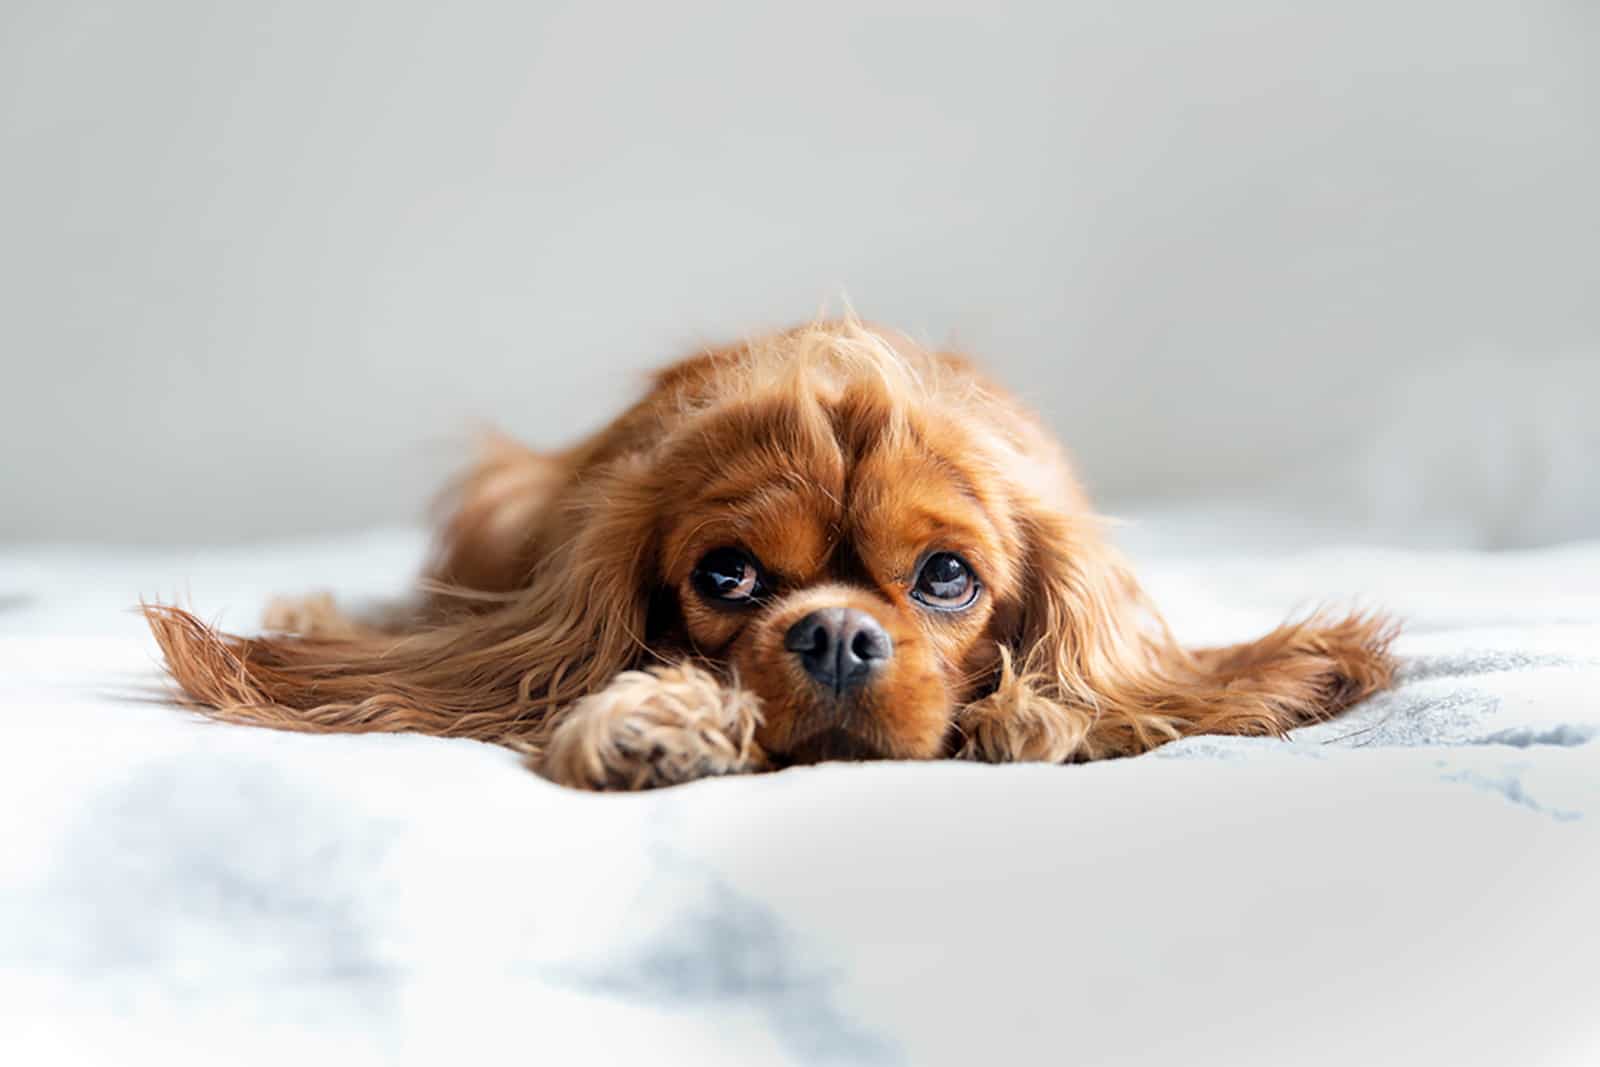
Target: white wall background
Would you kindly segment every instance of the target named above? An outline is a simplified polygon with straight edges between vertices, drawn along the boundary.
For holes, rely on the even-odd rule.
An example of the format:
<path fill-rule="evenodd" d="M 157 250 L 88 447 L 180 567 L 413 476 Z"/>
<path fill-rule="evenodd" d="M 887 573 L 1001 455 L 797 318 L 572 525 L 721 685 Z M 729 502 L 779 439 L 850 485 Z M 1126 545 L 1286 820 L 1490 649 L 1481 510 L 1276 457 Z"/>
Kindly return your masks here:
<path fill-rule="evenodd" d="M 992 3 L 909 17 L 858 2 L 761 5 L 313 2 L 5 0 L 0 18 L 0 539 L 219 540 L 313 531 L 416 516 L 474 417 L 501 422 L 536 442 L 559 443 L 594 425 L 630 396 L 640 371 L 699 342 L 795 321 L 844 291 L 864 315 L 974 348 L 1057 424 L 1104 496 L 1271 494 L 1327 515 L 1463 524 L 1463 539 L 1505 545 L 1600 533 L 1600 71 L 1600 9 L 1585 0 L 1061 3 L 1000 12 Z"/>

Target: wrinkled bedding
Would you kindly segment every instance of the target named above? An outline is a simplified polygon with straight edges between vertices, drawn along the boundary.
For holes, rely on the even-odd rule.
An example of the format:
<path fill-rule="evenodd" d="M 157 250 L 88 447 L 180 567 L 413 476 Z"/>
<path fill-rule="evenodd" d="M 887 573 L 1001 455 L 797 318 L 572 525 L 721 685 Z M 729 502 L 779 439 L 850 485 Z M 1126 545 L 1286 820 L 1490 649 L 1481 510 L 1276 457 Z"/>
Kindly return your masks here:
<path fill-rule="evenodd" d="M 1125 530 L 1125 540 L 1177 632 L 1199 644 L 1247 637 L 1320 602 L 1389 607 L 1407 620 L 1400 685 L 1340 718 L 1282 740 L 1195 738 L 1136 759 L 1081 766 L 829 765 L 631 796 L 583 796 L 535 779 L 497 747 L 416 737 L 307 737 L 213 725 L 163 703 L 153 645 L 128 607 L 142 597 L 180 598 L 227 625 L 249 628 L 269 593 L 327 587 L 362 598 L 398 592 L 422 552 L 416 534 L 395 532 L 227 550 L 142 552 L 46 547 L 0 549 L 0 1043 L 8 1063 L 278 1063 L 303 1054 L 334 1062 L 767 1063 L 1586 1064 L 1600 1059 L 1600 542 L 1499 555 L 1316 544 L 1300 530 L 1275 542 L 1159 518 Z"/>

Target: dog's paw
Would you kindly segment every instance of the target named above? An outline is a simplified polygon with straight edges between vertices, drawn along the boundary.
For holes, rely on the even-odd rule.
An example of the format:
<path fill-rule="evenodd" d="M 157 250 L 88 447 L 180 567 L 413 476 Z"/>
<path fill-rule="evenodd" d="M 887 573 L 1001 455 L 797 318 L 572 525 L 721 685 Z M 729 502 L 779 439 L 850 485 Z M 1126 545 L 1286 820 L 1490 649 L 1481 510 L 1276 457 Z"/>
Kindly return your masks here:
<path fill-rule="evenodd" d="M 331 592 L 320 591 L 302 596 L 287 597 L 283 596 L 273 597 L 264 608 L 261 625 L 267 631 L 292 634 L 305 637 L 347 637 L 357 631 L 356 624 L 339 609 Z"/>
<path fill-rule="evenodd" d="M 747 692 L 726 686 L 702 669 L 684 665 L 621 673 L 606 688 L 579 701 L 564 713 L 541 754 L 534 762 L 535 769 L 550 780 L 573 787 L 594 790 L 638 790 L 678 784 L 701 778 L 762 770 L 767 763 L 753 737 L 760 720 L 758 698 Z"/>
<path fill-rule="evenodd" d="M 962 709 L 958 714 L 955 725 L 961 739 L 953 754 L 955 758 L 990 763 L 1021 762 L 1064 762 L 1081 755 L 1090 723 L 1089 717 L 1081 712 L 1038 697 L 1026 685 L 1015 682 L 1008 671 L 1003 684 L 994 694 Z"/>

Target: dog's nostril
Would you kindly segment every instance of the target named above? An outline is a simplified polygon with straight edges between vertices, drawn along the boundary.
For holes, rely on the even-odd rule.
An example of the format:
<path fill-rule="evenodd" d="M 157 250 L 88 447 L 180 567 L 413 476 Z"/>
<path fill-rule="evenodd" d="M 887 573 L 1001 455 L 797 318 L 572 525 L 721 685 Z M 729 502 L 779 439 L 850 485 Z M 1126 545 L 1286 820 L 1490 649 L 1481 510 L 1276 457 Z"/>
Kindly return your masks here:
<path fill-rule="evenodd" d="M 892 640 L 879 622 L 868 613 L 854 609 L 830 608 L 811 613 L 792 626 L 785 636 L 784 647 L 795 654 L 810 677 L 839 695 L 865 682 L 892 654 Z"/>
<path fill-rule="evenodd" d="M 805 617 L 787 631 L 784 642 L 785 649 L 801 655 L 822 655 L 829 652 L 832 644 L 830 627 L 823 621 L 818 618 L 823 612 L 816 612 Z"/>
<path fill-rule="evenodd" d="M 888 653 L 883 640 L 886 636 L 881 629 L 859 629 L 852 639 L 850 647 L 855 657 L 864 662 L 868 662 L 886 658 Z"/>
<path fill-rule="evenodd" d="M 829 649 L 831 644 L 828 631 L 824 627 L 818 626 L 811 630 L 803 651 L 819 654 L 825 654 Z"/>

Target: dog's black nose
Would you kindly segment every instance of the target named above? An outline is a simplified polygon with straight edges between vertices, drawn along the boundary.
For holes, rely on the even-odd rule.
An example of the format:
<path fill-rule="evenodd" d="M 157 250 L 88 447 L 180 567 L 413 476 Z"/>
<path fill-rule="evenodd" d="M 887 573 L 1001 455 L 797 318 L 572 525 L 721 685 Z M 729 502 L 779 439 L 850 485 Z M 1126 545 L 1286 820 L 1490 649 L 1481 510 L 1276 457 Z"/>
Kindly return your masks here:
<path fill-rule="evenodd" d="M 891 658 L 893 647 L 892 639 L 877 620 L 864 611 L 836 607 L 819 610 L 807 615 L 789 629 L 785 637 L 785 648 L 794 653 L 808 674 L 837 697 L 865 682 Z"/>

